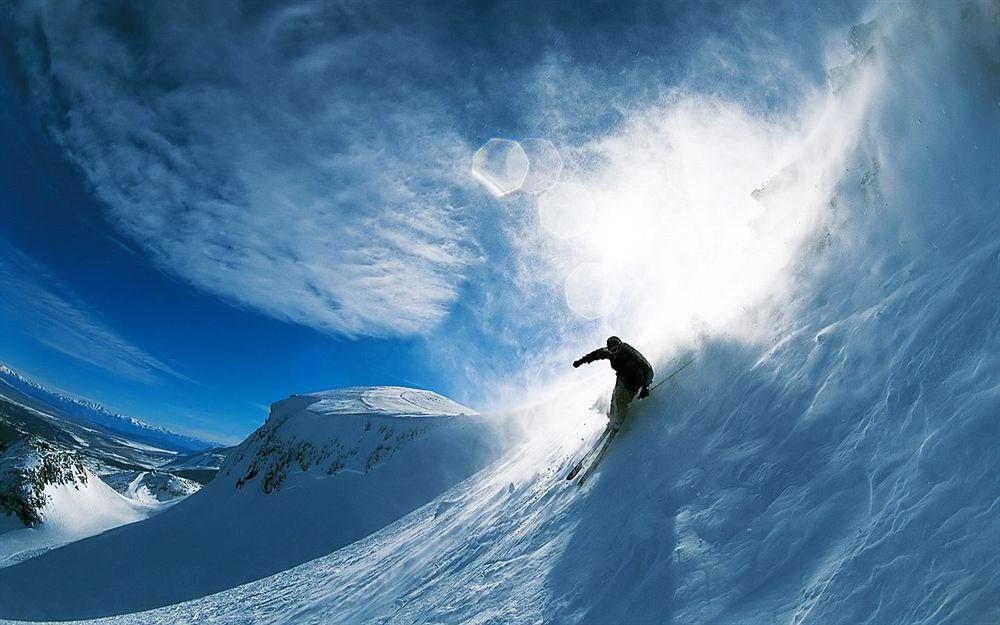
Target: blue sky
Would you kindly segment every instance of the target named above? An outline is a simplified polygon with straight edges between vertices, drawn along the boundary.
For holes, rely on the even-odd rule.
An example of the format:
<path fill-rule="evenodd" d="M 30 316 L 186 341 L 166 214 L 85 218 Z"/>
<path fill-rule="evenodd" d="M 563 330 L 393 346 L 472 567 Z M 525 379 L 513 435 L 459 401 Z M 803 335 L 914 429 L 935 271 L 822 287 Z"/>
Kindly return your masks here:
<path fill-rule="evenodd" d="M 825 37 L 857 21 L 857 5 L 829 3 L 475 3 L 462 6 L 410 3 L 57 3 L 23 1 L 0 12 L 0 139 L 4 156 L 0 183 L 0 361 L 52 387 L 179 431 L 235 443 L 260 423 L 270 403 L 293 393 L 352 385 L 397 384 L 432 389 L 473 405 L 489 400 L 491 382 L 510 376 L 557 346 L 590 336 L 602 324 L 576 317 L 564 304 L 561 282 L 551 280 L 529 251 L 537 224 L 529 197 L 493 198 L 468 175 L 473 151 L 492 137 L 545 137 L 561 149 L 568 171 L 581 175 L 592 165 L 576 147 L 600 139 L 679 88 L 729 99 L 763 117 L 780 114 L 825 80 Z"/>

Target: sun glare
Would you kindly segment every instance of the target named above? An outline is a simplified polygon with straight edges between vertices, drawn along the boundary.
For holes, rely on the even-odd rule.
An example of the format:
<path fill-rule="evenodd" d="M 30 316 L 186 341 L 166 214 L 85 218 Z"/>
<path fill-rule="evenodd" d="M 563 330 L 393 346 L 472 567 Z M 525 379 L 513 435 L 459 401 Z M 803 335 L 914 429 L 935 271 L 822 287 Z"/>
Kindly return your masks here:
<path fill-rule="evenodd" d="M 736 104 L 697 95 L 683 97 L 637 115 L 619 131 L 573 150 L 582 163 L 600 163 L 594 168 L 577 167 L 567 176 L 553 143 L 535 143 L 531 149 L 544 158 L 526 159 L 526 173 L 521 173 L 516 141 L 493 139 L 476 154 L 499 149 L 507 159 L 499 174 L 483 174 L 491 190 L 509 188 L 508 179 L 534 180 L 533 191 L 539 190 L 538 179 L 553 181 L 544 192 L 533 194 L 540 229 L 555 242 L 546 260 L 563 283 L 566 305 L 577 314 L 649 343 L 667 345 L 680 334 L 724 329 L 733 319 L 783 289 L 803 243 L 823 223 L 833 177 L 824 175 L 839 168 L 854 138 L 844 138 L 843 127 L 858 122 L 871 91 L 861 84 L 852 95 L 817 94 L 793 116 L 777 121 L 757 117 Z"/>

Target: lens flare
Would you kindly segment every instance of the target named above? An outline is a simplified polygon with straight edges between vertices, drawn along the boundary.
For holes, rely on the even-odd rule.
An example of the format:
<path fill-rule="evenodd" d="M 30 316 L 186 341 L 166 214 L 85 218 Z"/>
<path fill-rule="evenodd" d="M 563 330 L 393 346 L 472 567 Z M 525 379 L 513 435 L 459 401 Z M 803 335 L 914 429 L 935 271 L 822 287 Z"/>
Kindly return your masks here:
<path fill-rule="evenodd" d="M 817 95 L 796 120 L 778 122 L 753 115 L 739 105 L 705 96 L 686 95 L 638 116 L 618 132 L 575 150 L 582 162 L 599 164 L 579 174 L 587 185 L 560 181 L 538 199 L 540 224 L 554 239 L 571 239 L 573 244 L 549 248 L 550 267 L 563 271 L 567 307 L 586 319 L 600 319 L 618 332 L 656 344 L 671 344 L 667 336 L 722 330 L 733 333 L 732 320 L 785 292 L 791 271 L 801 259 L 801 249 L 819 228 L 827 228 L 835 217 L 828 211 L 835 176 L 857 138 L 842 129 L 859 123 L 871 90 L 861 75 L 851 91 L 837 97 Z"/>
<path fill-rule="evenodd" d="M 553 187 L 558 181 L 563 169 L 563 160 L 558 150 L 552 142 L 544 139 L 534 138 L 529 138 L 520 141 L 521 146 L 525 152 L 529 161 L 529 168 L 522 189 L 529 194 L 536 195 L 544 193 Z"/>
<path fill-rule="evenodd" d="M 576 183 L 559 182 L 538 199 L 539 218 L 542 225 L 547 231 L 559 238 L 571 238 L 581 236 L 594 230 L 594 218 L 596 211 L 596 205 L 591 195 L 583 185 Z"/>
<path fill-rule="evenodd" d="M 493 195 L 500 197 L 513 193 L 522 187 L 528 172 L 529 164 L 528 157 L 521 145 L 516 141 L 494 137 L 484 144 L 473 156 L 471 172 L 474 178 L 484 185 Z"/>

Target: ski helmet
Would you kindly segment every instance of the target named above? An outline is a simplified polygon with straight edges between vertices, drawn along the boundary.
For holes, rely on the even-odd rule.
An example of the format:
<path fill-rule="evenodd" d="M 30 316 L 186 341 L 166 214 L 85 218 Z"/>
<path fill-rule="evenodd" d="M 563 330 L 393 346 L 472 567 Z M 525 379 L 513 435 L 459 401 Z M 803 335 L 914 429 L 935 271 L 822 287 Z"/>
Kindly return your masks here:
<path fill-rule="evenodd" d="M 620 348 L 623 342 L 619 337 L 615 336 L 610 336 L 607 340 L 606 344 L 608 349 L 612 349 L 612 350 Z"/>

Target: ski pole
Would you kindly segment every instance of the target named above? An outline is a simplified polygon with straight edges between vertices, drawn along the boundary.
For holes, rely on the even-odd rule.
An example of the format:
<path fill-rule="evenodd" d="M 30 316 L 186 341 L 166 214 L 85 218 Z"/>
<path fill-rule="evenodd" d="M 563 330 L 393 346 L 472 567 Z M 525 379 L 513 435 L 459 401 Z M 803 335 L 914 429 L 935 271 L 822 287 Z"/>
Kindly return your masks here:
<path fill-rule="evenodd" d="M 650 392 L 659 386 L 666 382 L 679 373 L 695 361 L 696 357 L 692 357 L 689 361 L 684 364 L 670 374 L 665 378 L 650 388 Z"/>

